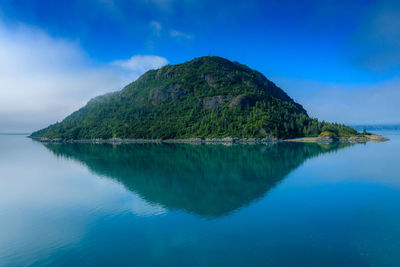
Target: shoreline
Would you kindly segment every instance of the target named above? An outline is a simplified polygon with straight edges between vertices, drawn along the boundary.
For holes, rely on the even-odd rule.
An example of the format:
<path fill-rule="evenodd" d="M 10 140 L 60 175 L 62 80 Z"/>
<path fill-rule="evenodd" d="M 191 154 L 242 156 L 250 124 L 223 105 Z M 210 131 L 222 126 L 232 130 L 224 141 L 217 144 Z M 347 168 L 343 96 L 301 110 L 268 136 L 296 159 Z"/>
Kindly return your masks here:
<path fill-rule="evenodd" d="M 283 141 L 290 142 L 326 142 L 324 143 L 340 142 L 344 143 L 345 142 L 355 143 L 362 142 L 383 142 L 391 140 L 383 136 L 375 134 L 371 134 L 369 135 L 360 136 L 338 137 L 314 137 L 306 138 L 308 137 L 302 138 L 287 139 Z"/>
<path fill-rule="evenodd" d="M 343 137 L 309 137 L 286 139 L 280 139 L 272 137 L 266 138 L 209 138 L 201 139 L 203 138 L 181 139 L 122 139 L 118 138 L 106 139 L 62 139 L 58 138 L 54 139 L 33 137 L 28 135 L 28 137 L 43 143 L 115 143 L 113 144 L 122 143 L 179 143 L 210 144 L 234 144 L 232 143 L 243 144 L 268 143 L 285 142 L 293 142 L 326 143 L 362 143 L 371 141 L 372 142 L 383 142 L 391 140 L 380 135 L 372 134 L 371 135 Z"/>

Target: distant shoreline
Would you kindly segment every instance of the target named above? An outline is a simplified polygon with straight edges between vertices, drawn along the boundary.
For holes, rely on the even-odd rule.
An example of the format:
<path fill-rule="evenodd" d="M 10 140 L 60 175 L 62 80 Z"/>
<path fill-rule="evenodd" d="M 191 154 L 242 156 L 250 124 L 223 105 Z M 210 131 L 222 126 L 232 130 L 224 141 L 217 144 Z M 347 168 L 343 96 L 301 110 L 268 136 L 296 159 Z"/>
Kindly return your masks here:
<path fill-rule="evenodd" d="M 28 136 L 31 134 L 29 133 L 0 133 L 0 135 L 24 135 Z"/>
<path fill-rule="evenodd" d="M 380 142 L 389 141 L 389 139 L 380 135 L 372 134 L 371 135 L 343 137 L 324 137 L 302 138 L 285 139 L 269 138 L 209 138 L 203 139 L 199 138 L 187 139 L 121 139 L 117 138 L 107 139 L 62 139 L 58 138 L 54 139 L 44 138 L 40 138 L 29 136 L 29 138 L 45 143 L 191 143 L 222 144 L 230 144 L 234 143 L 241 144 L 267 143 L 286 142 L 299 142 L 322 143 L 333 143 L 337 142 L 346 143 L 360 143 L 372 141 L 373 142 Z"/>
<path fill-rule="evenodd" d="M 368 135 L 360 136 L 340 137 L 319 137 L 307 138 L 309 137 L 301 138 L 287 139 L 282 141 L 291 142 L 329 142 L 327 143 L 336 142 L 370 142 L 368 141 L 377 142 L 383 142 L 391 140 L 383 136 L 375 134 L 370 134 Z"/>

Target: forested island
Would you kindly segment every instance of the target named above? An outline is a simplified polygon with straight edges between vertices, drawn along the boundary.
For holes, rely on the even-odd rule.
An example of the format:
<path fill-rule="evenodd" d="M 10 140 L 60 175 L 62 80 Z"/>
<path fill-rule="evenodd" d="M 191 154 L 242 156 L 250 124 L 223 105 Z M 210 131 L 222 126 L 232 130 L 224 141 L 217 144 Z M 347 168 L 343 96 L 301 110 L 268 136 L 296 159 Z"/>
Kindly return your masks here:
<path fill-rule="evenodd" d="M 119 91 L 99 96 L 89 101 L 86 105 L 63 120 L 31 134 L 31 137 L 46 141 L 91 141 L 95 140 L 142 141 L 160 140 L 179 141 L 202 141 L 206 140 L 217 141 L 249 141 L 256 140 L 261 141 L 303 138 L 299 140 L 312 140 L 317 137 L 321 140 L 355 140 L 363 141 L 380 138 L 366 132 L 358 133 L 355 129 L 342 124 L 325 122 L 309 117 L 305 109 L 261 73 L 237 62 L 214 56 L 207 56 L 194 59 L 185 63 L 165 66 L 157 70 L 148 71 L 136 80 Z"/>

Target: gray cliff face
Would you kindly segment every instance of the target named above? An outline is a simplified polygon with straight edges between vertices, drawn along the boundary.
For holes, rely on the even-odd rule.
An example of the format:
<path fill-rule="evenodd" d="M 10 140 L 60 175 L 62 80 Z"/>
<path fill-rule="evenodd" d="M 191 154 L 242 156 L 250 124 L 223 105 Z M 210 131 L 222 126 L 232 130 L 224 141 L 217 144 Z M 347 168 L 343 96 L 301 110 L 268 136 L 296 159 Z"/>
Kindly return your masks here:
<path fill-rule="evenodd" d="M 205 97 L 203 100 L 203 107 L 208 110 L 223 105 L 228 102 L 232 100 L 233 96 L 229 95 L 216 95 L 218 96 L 209 97 Z"/>

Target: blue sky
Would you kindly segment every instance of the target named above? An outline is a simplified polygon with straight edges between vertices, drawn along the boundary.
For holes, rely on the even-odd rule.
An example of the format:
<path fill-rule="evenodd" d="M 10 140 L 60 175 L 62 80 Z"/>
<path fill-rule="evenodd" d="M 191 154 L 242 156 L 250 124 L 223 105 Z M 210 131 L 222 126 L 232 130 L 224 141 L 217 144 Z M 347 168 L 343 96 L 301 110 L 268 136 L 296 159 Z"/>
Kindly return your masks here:
<path fill-rule="evenodd" d="M 310 115 L 327 120 L 348 123 L 399 123 L 400 108 L 397 103 L 400 97 L 400 4 L 395 1 L 293 1 L 289 0 L 271 1 L 251 1 L 139 0 L 135 1 L 121 0 L 52 1 L 36 0 L 1 0 L 0 5 L 0 64 L 0 78 L 4 83 L 0 87 L 0 131 L 30 131 L 59 120 L 97 94 L 119 89 L 126 83 L 135 79 L 148 68 L 156 68 L 168 63 L 175 64 L 203 55 L 216 55 L 240 62 L 260 71 L 306 107 Z M 17 103 L 22 96 L 24 101 Z"/>

